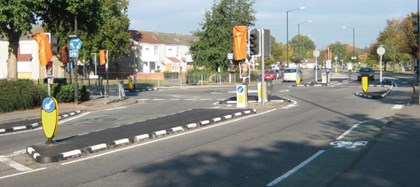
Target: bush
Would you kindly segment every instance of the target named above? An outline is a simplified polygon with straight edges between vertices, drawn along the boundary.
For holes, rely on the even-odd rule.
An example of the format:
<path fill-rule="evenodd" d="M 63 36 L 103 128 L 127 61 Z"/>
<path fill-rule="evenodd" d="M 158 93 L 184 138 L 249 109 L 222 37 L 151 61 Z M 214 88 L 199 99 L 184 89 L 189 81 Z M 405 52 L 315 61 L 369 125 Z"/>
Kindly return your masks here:
<path fill-rule="evenodd" d="M 43 89 L 34 83 L 30 80 L 25 80 L 9 81 L 4 79 L 0 81 L 0 112 L 9 112 L 17 110 L 21 110 L 30 109 L 41 106 L 43 99 L 48 96 L 47 92 Z"/>
<path fill-rule="evenodd" d="M 58 85 L 53 84 L 55 85 L 50 89 L 55 91 L 51 93 L 56 98 L 58 102 L 73 102 L 74 100 L 74 84 L 61 85 L 57 84 Z M 78 85 L 78 101 L 88 101 L 90 97 L 90 93 L 86 86 L 84 85 Z"/>

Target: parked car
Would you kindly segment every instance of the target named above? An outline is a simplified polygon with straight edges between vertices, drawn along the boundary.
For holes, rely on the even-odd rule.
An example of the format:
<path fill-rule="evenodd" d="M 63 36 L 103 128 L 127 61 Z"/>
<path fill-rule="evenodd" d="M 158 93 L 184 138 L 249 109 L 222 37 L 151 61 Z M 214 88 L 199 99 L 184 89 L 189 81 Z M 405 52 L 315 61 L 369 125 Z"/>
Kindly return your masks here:
<path fill-rule="evenodd" d="M 364 68 L 360 68 L 358 72 L 357 78 L 360 82 L 362 76 L 368 76 L 369 81 L 370 80 L 374 80 L 374 75 L 375 71 L 371 68 L 370 67 L 366 67 Z"/>
<path fill-rule="evenodd" d="M 299 77 L 300 77 L 301 82 L 303 79 L 303 74 L 301 70 L 300 69 L 292 68 L 288 68 L 284 70 L 283 75 L 283 81 L 296 81 L 296 78 Z"/>
<path fill-rule="evenodd" d="M 276 74 L 275 70 L 269 70 L 265 71 L 264 75 L 264 79 L 267 80 L 275 80 L 277 77 L 277 72 Z"/>

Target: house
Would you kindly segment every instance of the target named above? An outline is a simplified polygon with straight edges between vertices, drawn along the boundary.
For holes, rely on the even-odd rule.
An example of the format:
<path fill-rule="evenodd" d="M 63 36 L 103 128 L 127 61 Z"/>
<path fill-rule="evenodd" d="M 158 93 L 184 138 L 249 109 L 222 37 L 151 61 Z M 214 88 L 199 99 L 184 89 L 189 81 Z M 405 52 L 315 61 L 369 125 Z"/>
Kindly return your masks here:
<path fill-rule="evenodd" d="M 145 73 L 164 72 L 186 72 L 191 65 L 192 60 L 192 56 L 189 51 L 192 41 L 196 39 L 196 37 L 192 35 L 187 35 L 171 33 L 154 32 L 146 31 L 140 31 L 130 30 L 131 37 L 134 42 L 138 47 L 140 55 L 141 63 L 141 72 Z"/>
<path fill-rule="evenodd" d="M 40 81 L 46 77 L 47 77 L 46 72 L 47 72 L 45 67 L 40 67 L 38 55 L 38 45 L 36 41 L 32 38 L 32 34 L 41 32 L 43 29 L 39 26 L 34 26 L 31 32 L 25 35 L 20 38 L 18 51 L 17 58 L 17 79 L 25 79 L 38 80 Z M 1 37 L 0 44 L 0 79 L 5 79 L 9 76 L 7 76 L 9 53 L 8 54 L 9 46 L 9 42 L 4 40 L 6 39 Z M 63 64 L 55 57 L 52 58 L 53 66 L 53 73 L 54 77 L 65 77 L 65 70 L 62 68 Z"/>

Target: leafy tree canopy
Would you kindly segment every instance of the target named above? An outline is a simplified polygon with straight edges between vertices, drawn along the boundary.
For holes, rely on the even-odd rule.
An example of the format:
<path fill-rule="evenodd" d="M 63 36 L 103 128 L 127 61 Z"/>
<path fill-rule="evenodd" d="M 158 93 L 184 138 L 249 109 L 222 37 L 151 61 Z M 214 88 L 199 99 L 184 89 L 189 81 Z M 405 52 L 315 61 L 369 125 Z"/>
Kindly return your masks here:
<path fill-rule="evenodd" d="M 232 39 L 232 28 L 237 25 L 253 26 L 256 19 L 255 16 L 255 11 L 252 7 L 254 0 L 222 0 L 219 2 L 214 4 L 211 11 L 207 11 L 203 22 L 201 25 L 201 29 L 194 33 L 199 39 L 193 43 L 190 49 L 196 66 L 203 67 L 214 70 L 220 67 L 226 68 L 228 65 L 227 58 L 227 54 L 233 51 Z"/>

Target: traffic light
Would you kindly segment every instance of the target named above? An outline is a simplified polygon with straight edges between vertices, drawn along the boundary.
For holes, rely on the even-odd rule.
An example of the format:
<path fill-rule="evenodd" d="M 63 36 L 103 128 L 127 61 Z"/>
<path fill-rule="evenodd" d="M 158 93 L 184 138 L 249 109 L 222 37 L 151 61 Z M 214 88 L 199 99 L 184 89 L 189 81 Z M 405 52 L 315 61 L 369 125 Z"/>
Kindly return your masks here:
<path fill-rule="evenodd" d="M 107 51 L 108 50 L 100 50 L 100 56 L 99 54 L 100 60 L 100 65 L 105 65 L 106 63 L 107 53 L 106 55 Z"/>
<path fill-rule="evenodd" d="M 260 37 L 260 33 L 258 29 L 253 29 L 250 34 L 250 39 L 249 37 L 250 43 L 250 55 L 257 56 L 261 55 Z"/>
<path fill-rule="evenodd" d="M 68 56 L 68 50 L 66 46 L 65 46 L 61 48 L 61 59 L 63 64 L 67 64 L 68 62 L 69 57 Z"/>
<path fill-rule="evenodd" d="M 414 34 L 416 35 L 419 34 L 419 24 L 418 15 L 415 14 L 413 15 L 412 16 L 413 31 L 413 35 Z"/>
<path fill-rule="evenodd" d="M 58 53 L 60 49 L 58 45 L 59 42 L 57 37 L 53 36 L 51 36 L 51 40 L 52 54 L 56 54 Z"/>

